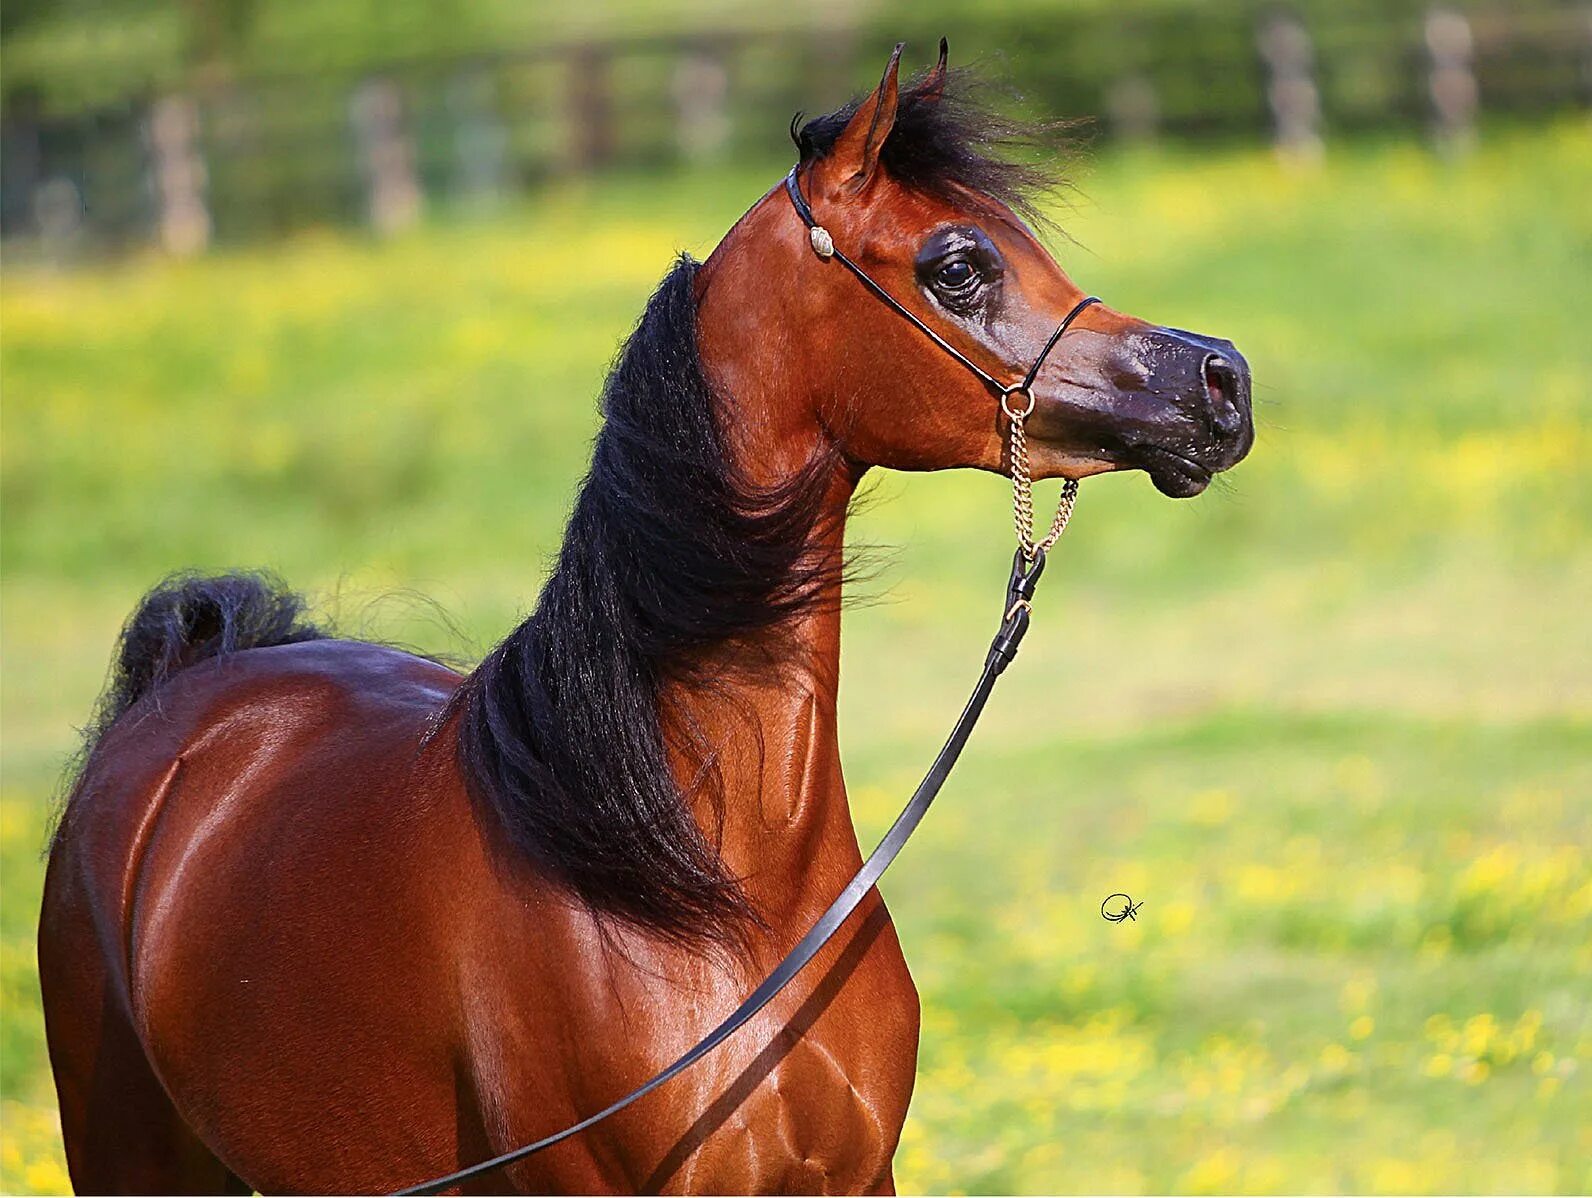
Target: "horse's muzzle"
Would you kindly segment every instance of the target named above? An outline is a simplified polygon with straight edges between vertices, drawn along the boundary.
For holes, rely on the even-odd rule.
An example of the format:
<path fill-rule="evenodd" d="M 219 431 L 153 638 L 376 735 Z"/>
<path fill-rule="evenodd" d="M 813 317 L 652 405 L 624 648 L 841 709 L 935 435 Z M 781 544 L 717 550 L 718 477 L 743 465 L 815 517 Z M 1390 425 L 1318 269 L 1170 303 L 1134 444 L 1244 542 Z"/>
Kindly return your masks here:
<path fill-rule="evenodd" d="M 1135 355 L 1145 366 L 1144 391 L 1155 400 L 1156 415 L 1126 447 L 1130 461 L 1144 468 L 1163 495 L 1187 497 L 1203 492 L 1213 475 L 1233 466 L 1247 454 L 1254 441 L 1250 372 L 1247 362 L 1231 342 L 1176 329 L 1155 328 L 1133 335 Z"/>

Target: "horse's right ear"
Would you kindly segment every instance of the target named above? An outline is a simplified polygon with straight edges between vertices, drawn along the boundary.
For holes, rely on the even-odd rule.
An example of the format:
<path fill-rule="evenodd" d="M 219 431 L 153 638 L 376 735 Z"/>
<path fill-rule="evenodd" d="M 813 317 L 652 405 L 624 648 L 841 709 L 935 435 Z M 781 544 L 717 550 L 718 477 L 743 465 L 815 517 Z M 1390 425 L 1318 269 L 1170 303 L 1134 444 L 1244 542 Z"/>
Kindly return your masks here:
<path fill-rule="evenodd" d="M 937 63 L 931 72 L 926 76 L 917 93 L 922 101 L 937 102 L 943 95 L 948 72 L 948 40 L 942 36 L 939 42 L 939 54 Z"/>
<path fill-rule="evenodd" d="M 815 167 L 815 173 L 825 186 L 853 195 L 865 188 L 876 172 L 881 150 L 894 124 L 899 94 L 898 75 L 899 63 L 904 43 L 897 43 L 889 59 L 879 86 L 859 106 L 835 142 L 832 150 Z"/>

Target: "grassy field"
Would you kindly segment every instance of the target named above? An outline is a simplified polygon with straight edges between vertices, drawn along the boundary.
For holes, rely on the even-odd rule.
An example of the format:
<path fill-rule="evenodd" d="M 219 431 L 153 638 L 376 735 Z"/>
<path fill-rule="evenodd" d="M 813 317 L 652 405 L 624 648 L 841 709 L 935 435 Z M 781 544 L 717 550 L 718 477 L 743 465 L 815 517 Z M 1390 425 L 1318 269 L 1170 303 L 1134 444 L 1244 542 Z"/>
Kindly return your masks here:
<path fill-rule="evenodd" d="M 1168 502 L 1140 475 L 1091 480 L 1042 594 L 1036 626 L 942 803 L 885 887 L 925 999 L 922 1070 L 897 1172 L 904 1191 L 1571 1191 L 1592 1189 L 1592 492 L 1592 268 L 1592 138 L 1574 124 L 1493 135 L 1463 164 L 1400 143 L 1336 149 L 1319 172 L 1291 173 L 1260 152 L 1105 154 L 1086 170 L 1059 254 L 1081 284 L 1129 312 L 1234 338 L 1255 367 L 1261 435 L 1252 459 L 1201 500 Z M 54 779 L 101 680 L 114 632 L 144 586 L 172 567 L 268 564 L 316 595 L 345 627 L 466 655 L 491 642 L 534 597 L 586 454 L 602 368 L 676 248 L 701 253 L 776 174 L 768 172 L 561 192 L 489 225 L 439 225 L 385 246 L 331 233 L 184 265 L 155 260 L 72 274 L 10 273 L 3 291 L 3 778 L 0 782 L 0 1191 L 65 1187 L 32 964 L 41 846 Z M 1007 490 L 995 477 L 882 478 L 856 535 L 896 550 L 846 630 L 842 739 L 859 819 L 870 844 L 932 753 L 980 662 L 1008 556 Z M 1144 901 L 1137 923 L 1105 924 L 1098 904 L 1116 890 Z"/>

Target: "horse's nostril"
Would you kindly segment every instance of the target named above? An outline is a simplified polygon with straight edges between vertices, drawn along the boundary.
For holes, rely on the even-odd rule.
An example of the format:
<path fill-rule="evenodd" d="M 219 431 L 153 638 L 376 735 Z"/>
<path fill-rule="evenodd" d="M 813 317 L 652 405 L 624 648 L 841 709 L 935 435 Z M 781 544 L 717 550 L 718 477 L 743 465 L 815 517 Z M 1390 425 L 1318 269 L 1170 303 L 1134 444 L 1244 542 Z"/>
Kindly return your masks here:
<path fill-rule="evenodd" d="M 1239 434 L 1243 427 L 1243 416 L 1238 403 L 1238 372 L 1228 360 L 1218 354 L 1208 354 L 1202 366 L 1202 379 L 1205 387 L 1211 421 L 1218 435 L 1230 438 Z"/>
<path fill-rule="evenodd" d="M 1214 405 L 1225 399 L 1232 400 L 1236 379 L 1236 373 L 1226 359 L 1219 355 L 1209 354 L 1204 359 L 1202 371 L 1208 398 Z"/>

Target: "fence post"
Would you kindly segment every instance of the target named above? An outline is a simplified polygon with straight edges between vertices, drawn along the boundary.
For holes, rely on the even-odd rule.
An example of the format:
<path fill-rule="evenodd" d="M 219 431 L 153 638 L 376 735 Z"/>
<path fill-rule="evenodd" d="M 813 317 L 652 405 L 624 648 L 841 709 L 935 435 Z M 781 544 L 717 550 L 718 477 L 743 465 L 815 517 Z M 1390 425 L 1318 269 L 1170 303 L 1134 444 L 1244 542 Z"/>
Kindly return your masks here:
<path fill-rule="evenodd" d="M 1113 133 L 1122 140 L 1143 142 L 1153 140 L 1158 132 L 1160 115 L 1158 97 L 1152 81 L 1142 73 L 1135 72 L 1118 79 L 1111 84 L 1106 95 L 1106 110 Z"/>
<path fill-rule="evenodd" d="M 168 253 L 187 257 L 203 251 L 209 242 L 213 228 L 206 197 L 207 173 L 199 138 L 200 124 L 198 106 L 190 96 L 170 95 L 157 100 L 151 108 L 147 128 L 152 190 L 156 206 L 156 224 L 160 243 Z"/>
<path fill-rule="evenodd" d="M 720 156 L 728 140 L 730 123 L 726 108 L 729 85 L 729 73 L 720 57 L 705 48 L 687 50 L 676 62 L 672 82 L 672 91 L 676 109 L 676 128 L 679 147 L 683 157 L 692 162 L 710 161 Z"/>
<path fill-rule="evenodd" d="M 1580 72 L 1581 95 L 1584 104 L 1592 107 L 1592 4 L 1585 4 L 1580 11 L 1582 37 L 1581 41 Z"/>
<path fill-rule="evenodd" d="M 1323 148 L 1319 130 L 1321 113 L 1319 94 L 1313 76 L 1313 48 L 1309 32 L 1300 19 L 1290 13 L 1278 11 L 1265 18 L 1258 33 L 1257 44 L 1268 73 L 1267 96 L 1273 119 L 1275 141 L 1278 152 L 1288 159 L 1305 163 L 1319 161 Z"/>
<path fill-rule="evenodd" d="M 1435 140 L 1439 150 L 1451 154 L 1458 154 L 1470 148 L 1474 141 L 1474 119 L 1478 104 L 1478 88 L 1472 66 L 1474 43 L 1470 23 L 1464 15 L 1454 10 L 1436 7 L 1428 10 L 1425 20 L 1424 36 L 1429 58 L 1428 90 L 1433 110 Z"/>
<path fill-rule="evenodd" d="M 422 193 L 416 170 L 414 149 L 404 127 L 402 94 L 395 81 L 374 78 L 359 86 L 351 100 L 351 118 L 368 195 L 368 215 L 373 228 L 382 235 L 391 234 L 413 225 L 421 213 Z"/>
<path fill-rule="evenodd" d="M 76 182 L 64 175 L 45 179 L 32 191 L 32 217 L 46 261 L 58 267 L 75 257 L 83 241 L 85 207 L 82 193 Z"/>
<path fill-rule="evenodd" d="M 610 56 L 606 47 L 589 43 L 575 51 L 569 59 L 570 85 L 569 95 L 571 132 L 569 164 L 576 172 L 592 172 L 611 161 L 615 147 L 609 79 Z"/>
<path fill-rule="evenodd" d="M 41 104 L 38 93 L 28 88 L 9 98 L 0 113 L 0 160 L 4 163 L 3 184 L 0 188 L 0 230 L 8 236 L 32 227 L 34 194 L 42 180 L 43 160 L 41 129 Z"/>
<path fill-rule="evenodd" d="M 497 109 L 493 77 L 484 70 L 470 69 L 455 75 L 447 87 L 446 102 L 453 119 L 453 144 L 455 164 L 456 192 L 465 203 L 478 208 L 490 208 L 500 203 L 508 187 L 507 166 L 508 136 Z"/>

